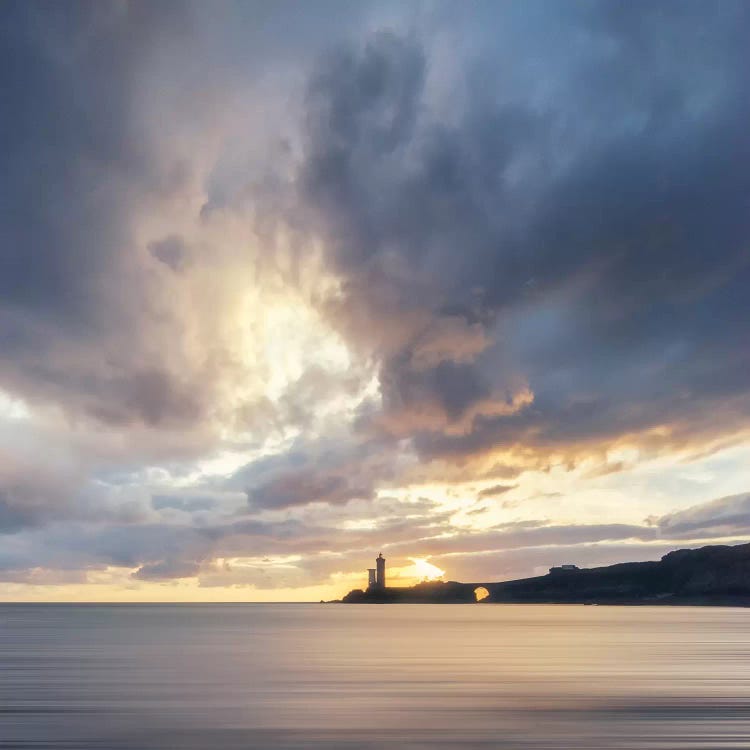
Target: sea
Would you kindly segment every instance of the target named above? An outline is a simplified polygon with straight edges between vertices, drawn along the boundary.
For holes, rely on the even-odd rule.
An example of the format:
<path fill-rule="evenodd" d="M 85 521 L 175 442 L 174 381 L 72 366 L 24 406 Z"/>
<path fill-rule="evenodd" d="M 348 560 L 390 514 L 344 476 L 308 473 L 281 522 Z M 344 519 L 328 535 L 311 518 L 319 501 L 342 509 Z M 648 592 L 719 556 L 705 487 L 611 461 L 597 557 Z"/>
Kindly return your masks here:
<path fill-rule="evenodd" d="M 88 750 L 252 750 L 261 749 L 370 750 L 390 748 L 629 749 L 687 750 L 750 747 L 750 610 L 723 608 L 636 607 L 471 604 L 457 605 L 236 604 L 166 605 L 12 605 L 0 605 L 0 748 Z"/>

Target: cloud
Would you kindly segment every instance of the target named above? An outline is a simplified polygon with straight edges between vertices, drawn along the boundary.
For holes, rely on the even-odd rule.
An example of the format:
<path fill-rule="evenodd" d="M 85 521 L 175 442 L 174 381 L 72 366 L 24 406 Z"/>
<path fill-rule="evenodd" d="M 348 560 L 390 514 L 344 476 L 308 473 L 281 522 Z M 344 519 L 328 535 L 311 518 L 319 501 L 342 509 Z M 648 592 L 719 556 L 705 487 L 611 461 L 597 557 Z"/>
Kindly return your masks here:
<path fill-rule="evenodd" d="M 151 505 L 155 510 L 172 509 L 189 512 L 213 510 L 217 507 L 218 503 L 216 499 L 209 497 L 191 497 L 185 498 L 168 495 L 154 495 L 151 501 Z"/>
<path fill-rule="evenodd" d="M 649 527 L 624 524 L 583 524 L 555 525 L 540 521 L 527 521 L 503 525 L 497 528 L 486 531 L 459 533 L 452 536 L 438 537 L 420 540 L 418 544 L 411 542 L 412 546 L 417 545 L 416 554 L 421 555 L 425 554 L 436 555 L 451 553 L 486 552 L 501 549 L 509 549 L 579 544 L 630 539 L 642 541 L 649 541 L 657 538 L 656 532 Z"/>
<path fill-rule="evenodd" d="M 524 444 L 544 449 L 643 434 L 645 442 L 672 446 L 707 437 L 709 415 L 722 411 L 722 429 L 740 429 L 749 404 L 743 376 L 747 364 L 735 338 L 746 312 L 742 292 L 748 282 L 744 201 L 748 171 L 738 166 L 750 158 L 743 135 L 749 82 L 736 29 L 748 25 L 746 8 L 730 3 L 714 14 L 692 4 L 684 15 L 616 10 L 570 15 L 589 41 L 588 56 L 551 92 L 540 108 L 524 102 L 517 91 L 471 90 L 448 123 L 433 114 L 425 51 L 415 38 L 376 33 L 362 46 L 324 63 L 311 84 L 305 161 L 300 171 L 303 199 L 331 250 L 330 259 L 344 279 L 344 297 L 329 309 L 344 332 L 381 353 L 384 423 L 413 438 L 422 456 L 470 455 L 497 445 Z M 665 49 L 693 44 L 694 56 L 686 66 Z M 464 328 L 475 340 L 433 333 Z M 633 64 L 635 47 L 657 68 Z M 659 30 L 672 19 L 676 25 L 665 38 Z M 587 137 L 577 140 L 571 122 Z M 722 78 L 718 90 L 707 83 Z"/>
<path fill-rule="evenodd" d="M 186 424 L 206 414 L 198 383 L 173 370 L 165 357 L 153 356 L 146 362 L 148 318 L 155 305 L 149 280 L 140 260 L 136 225 L 150 202 L 161 204 L 180 181 L 171 186 L 155 153 L 156 140 L 135 92 L 150 64 L 158 65 L 161 46 L 186 31 L 188 20 L 183 8 L 172 2 L 157 8 L 82 3 L 70 9 L 10 2 L 4 9 L 4 38 L 0 47 L 3 89 L 8 93 L 2 136 L 5 146 L 0 191 L 5 208 L 2 225 L 0 335 L 6 355 L 0 368 L 0 383 L 36 402 L 50 403 L 109 423 Z"/>
<path fill-rule="evenodd" d="M 684 510 L 664 515 L 656 520 L 659 531 L 666 537 L 720 537 L 725 536 L 740 537 L 750 534 L 750 494 L 742 494 L 721 498 L 689 507 Z"/>
<path fill-rule="evenodd" d="M 516 488 L 519 485 L 507 485 L 499 484 L 482 489 L 477 496 L 479 499 L 498 496 Z"/>
<path fill-rule="evenodd" d="M 285 452 L 255 461 L 242 468 L 226 481 L 225 488 L 245 490 L 251 509 L 280 509 L 314 503 L 344 504 L 356 499 L 370 500 L 374 498 L 376 487 L 386 484 L 389 478 L 395 476 L 397 460 L 393 452 L 393 445 L 385 441 L 364 439 L 356 434 L 345 433 L 336 436 L 330 435 L 324 439 L 300 440 Z"/>
<path fill-rule="evenodd" d="M 186 268 L 188 261 L 189 253 L 182 238 L 177 235 L 170 235 L 160 240 L 151 242 L 148 247 L 152 255 L 159 261 L 176 273 L 180 272 Z"/>
<path fill-rule="evenodd" d="M 34 511 L 30 508 L 26 507 L 22 504 L 13 503 L 4 497 L 0 495 L 0 529 L 3 533 L 14 532 L 24 527 L 34 525 L 37 521 Z"/>
<path fill-rule="evenodd" d="M 158 562 L 142 565 L 138 570 L 133 573 L 133 578 L 146 581 L 151 580 L 169 580 L 183 578 L 193 577 L 197 575 L 200 569 L 199 563 L 195 561 L 185 560 L 162 560 Z"/>
<path fill-rule="evenodd" d="M 0 86 L 7 93 L 2 124 L 0 251 L 0 566 L 11 581 L 62 581 L 109 567 L 126 570 L 130 584 L 189 576 L 207 585 L 303 586 L 358 569 L 384 543 L 398 559 L 420 554 L 459 558 L 467 574 L 515 572 L 577 550 L 581 559 L 602 560 L 619 550 L 656 548 L 672 539 L 707 539 L 747 534 L 745 494 L 663 514 L 669 500 L 655 492 L 650 526 L 600 500 L 578 502 L 576 491 L 627 475 L 654 454 L 707 453 L 747 436 L 749 351 L 745 340 L 750 274 L 747 197 L 750 193 L 748 6 L 744 3 L 587 3 L 554 7 L 532 0 L 521 8 L 479 2 L 471 15 L 439 2 L 415 16 L 398 4 L 264 9 L 227 5 L 209 10 L 191 3 L 47 5 L 7 2 L 0 31 Z M 517 485 L 525 497 L 548 500 L 529 474 L 573 470 L 593 457 L 601 462 L 560 502 L 526 518 L 526 504 L 495 503 L 478 518 L 476 482 L 488 483 L 477 499 L 495 498 Z M 456 520 L 495 528 L 457 529 Z"/>
<path fill-rule="evenodd" d="M 277 256 L 265 258 L 249 217 L 200 215 L 217 156 L 206 144 L 234 141 L 234 129 L 248 129 L 224 115 L 208 116 L 236 93 L 237 71 L 229 71 L 221 46 L 210 48 L 210 29 L 198 25 L 203 11 L 186 3 L 168 2 L 155 9 L 130 4 L 107 6 L 86 2 L 69 9 L 10 2 L 5 8 L 0 60 L 8 113 L 0 131 L 6 147 L 0 172 L 0 194 L 4 207 L 0 228 L 4 241 L 0 250 L 0 340 L 5 355 L 0 363 L 0 387 L 24 399 L 32 409 L 60 410 L 70 420 L 94 429 L 103 424 L 126 434 L 140 430 L 188 432 L 211 451 L 230 427 L 240 426 L 255 405 L 270 403 L 264 389 L 276 360 L 262 339 L 273 309 L 289 307 L 287 296 L 299 298 L 299 290 L 272 277 Z M 255 419 L 253 429 L 278 430 L 280 420 Z M 189 48 L 206 52 L 202 62 L 184 55 Z"/>
<path fill-rule="evenodd" d="M 357 498 L 372 496 L 372 488 L 359 485 L 343 474 L 322 474 L 318 472 L 289 472 L 279 478 L 248 491 L 248 496 L 251 506 L 265 508 L 281 508 L 314 502 L 342 503 Z"/>

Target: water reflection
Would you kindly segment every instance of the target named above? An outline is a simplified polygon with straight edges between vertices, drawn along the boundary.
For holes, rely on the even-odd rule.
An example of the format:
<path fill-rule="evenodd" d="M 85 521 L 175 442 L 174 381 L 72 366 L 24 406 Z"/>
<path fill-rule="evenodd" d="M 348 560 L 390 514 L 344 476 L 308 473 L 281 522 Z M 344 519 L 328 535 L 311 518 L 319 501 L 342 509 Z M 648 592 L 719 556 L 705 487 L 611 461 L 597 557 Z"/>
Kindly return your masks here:
<path fill-rule="evenodd" d="M 473 605 L 237 605 L 90 606 L 0 605 L 0 748 L 188 749 L 325 748 L 744 748 L 750 747 L 750 610 L 712 609 Z"/>

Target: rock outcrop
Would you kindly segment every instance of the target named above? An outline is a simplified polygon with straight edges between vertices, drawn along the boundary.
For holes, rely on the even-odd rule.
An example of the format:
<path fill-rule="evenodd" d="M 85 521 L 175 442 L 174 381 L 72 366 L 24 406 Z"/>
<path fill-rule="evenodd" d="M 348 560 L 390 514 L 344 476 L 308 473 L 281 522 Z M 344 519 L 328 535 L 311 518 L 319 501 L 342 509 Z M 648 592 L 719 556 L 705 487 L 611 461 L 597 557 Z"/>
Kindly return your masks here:
<path fill-rule="evenodd" d="M 623 563 L 605 567 L 569 570 L 556 569 L 544 576 L 511 581 L 490 583 L 430 582 L 411 587 L 392 587 L 376 590 L 354 590 L 341 600 L 347 603 L 464 603 L 477 601 L 475 590 L 484 587 L 489 594 L 481 603 L 580 603 L 613 604 L 665 604 L 750 606 L 750 543 L 734 546 L 709 546 L 698 549 L 682 549 L 667 554 L 658 561 Z"/>

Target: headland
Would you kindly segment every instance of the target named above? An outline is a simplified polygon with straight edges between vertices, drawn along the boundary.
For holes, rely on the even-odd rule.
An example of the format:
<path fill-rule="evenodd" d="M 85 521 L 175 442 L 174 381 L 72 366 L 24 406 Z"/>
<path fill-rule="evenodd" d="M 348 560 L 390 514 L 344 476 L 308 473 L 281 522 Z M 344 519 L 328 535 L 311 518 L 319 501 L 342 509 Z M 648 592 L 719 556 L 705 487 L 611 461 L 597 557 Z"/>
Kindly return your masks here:
<path fill-rule="evenodd" d="M 587 569 L 569 565 L 551 568 L 548 574 L 530 578 L 498 582 L 482 582 L 430 581 L 407 587 L 385 586 L 385 559 L 379 555 L 376 569 L 371 570 L 368 588 L 351 590 L 341 601 L 347 603 L 530 603 L 645 605 L 750 606 L 750 543 L 732 546 L 721 545 L 672 551 L 657 561 L 623 563 Z"/>

